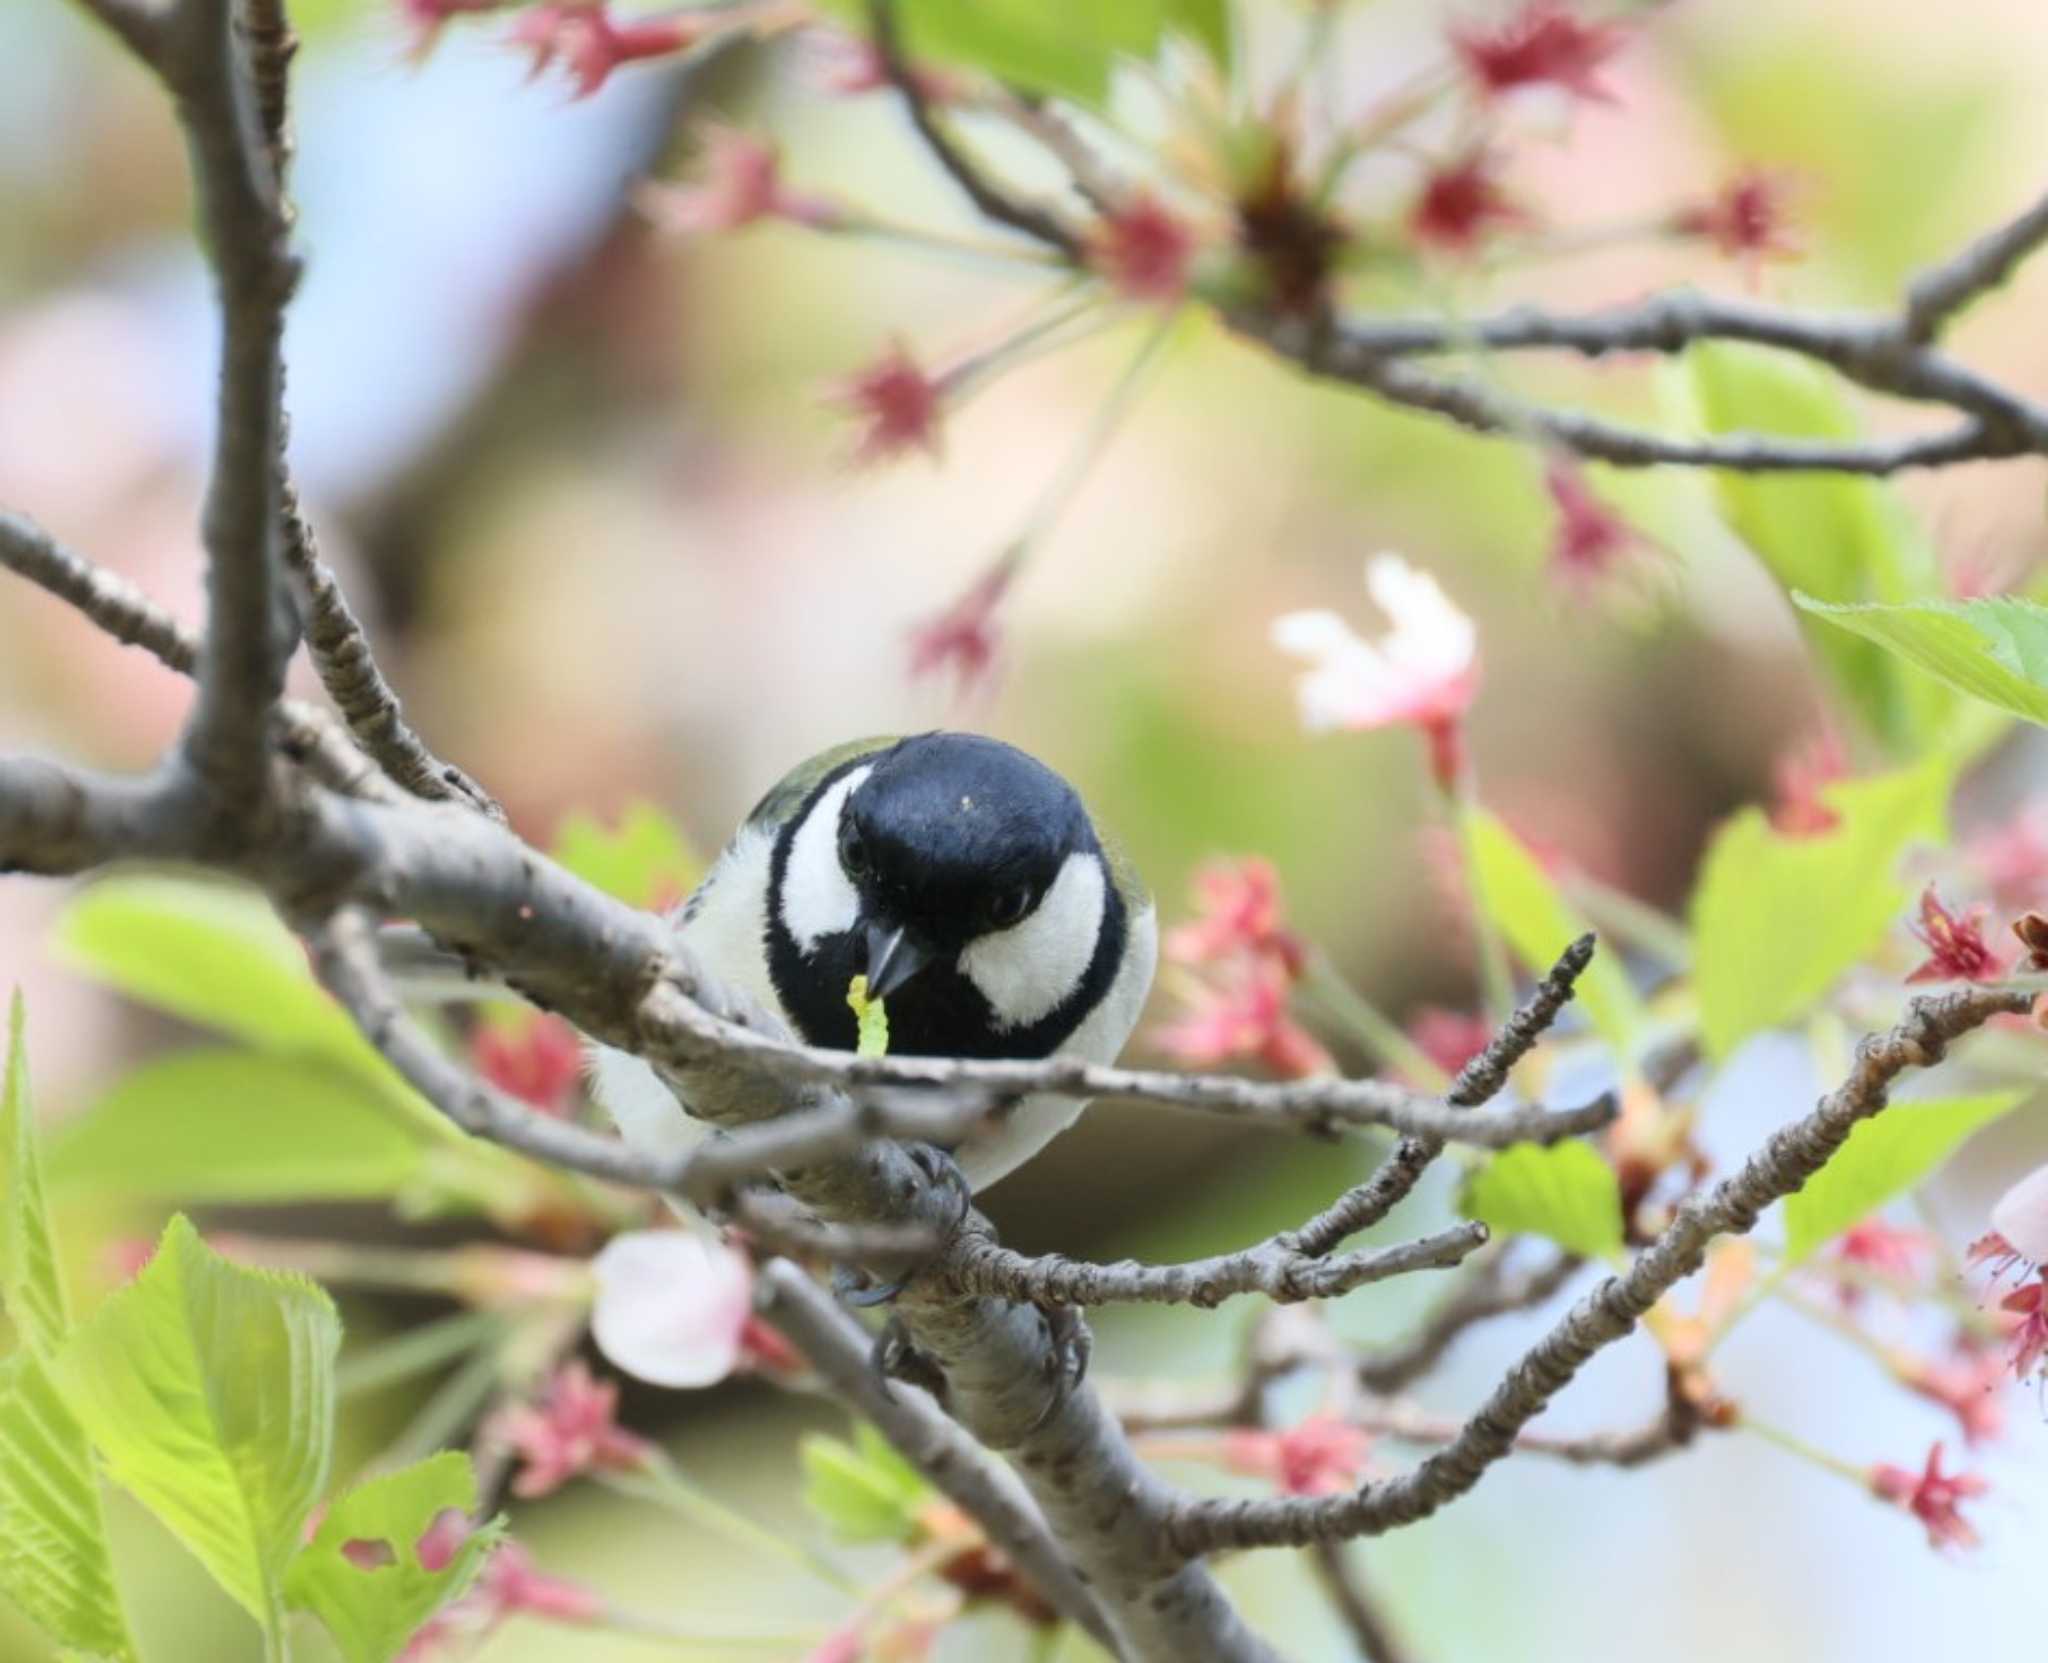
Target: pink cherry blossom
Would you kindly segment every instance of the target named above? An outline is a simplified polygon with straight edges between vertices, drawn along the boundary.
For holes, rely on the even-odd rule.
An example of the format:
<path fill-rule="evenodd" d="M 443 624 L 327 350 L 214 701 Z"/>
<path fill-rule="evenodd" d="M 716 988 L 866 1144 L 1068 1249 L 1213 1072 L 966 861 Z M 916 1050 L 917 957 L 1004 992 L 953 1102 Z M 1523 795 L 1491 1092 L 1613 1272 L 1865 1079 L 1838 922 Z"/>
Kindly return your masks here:
<path fill-rule="evenodd" d="M 576 1583 L 540 1572 L 522 1545 L 506 1540 L 491 1555 L 472 1590 L 431 1617 L 413 1635 L 394 1663 L 432 1663 L 468 1655 L 509 1619 L 520 1614 L 567 1626 L 588 1626 L 603 1622 L 607 1607 L 600 1595 Z"/>
<path fill-rule="evenodd" d="M 1472 24 L 1454 26 L 1450 33 L 1453 49 L 1482 94 L 1490 98 L 1528 87 L 1551 86 L 1586 100 L 1612 102 L 1612 95 L 1598 78 L 1598 71 L 1623 42 L 1623 31 L 1611 24 L 1588 22 L 1575 9 L 1556 0 L 1530 0 L 1515 15 L 1492 27 Z"/>
<path fill-rule="evenodd" d="M 1242 960 L 1213 983 L 1196 983 L 1187 991 L 1185 1014 L 1155 1032 L 1154 1042 L 1164 1052 L 1191 1067 L 1213 1067 L 1229 1060 L 1252 1059 L 1280 1078 L 1300 1078 L 1332 1072 L 1335 1066 L 1328 1052 L 1290 1014 L 1291 979 L 1279 963 L 1266 958 Z"/>
<path fill-rule="evenodd" d="M 1617 573 L 1631 557 L 1649 552 L 1653 545 L 1631 523 L 1592 491 L 1583 469 L 1568 457 L 1554 458 L 1545 469 L 1544 484 L 1556 513 L 1549 563 L 1551 573 L 1568 588 L 1583 595 Z"/>
<path fill-rule="evenodd" d="M 1470 254 L 1494 231 L 1528 223 L 1529 216 L 1508 194 L 1496 177 L 1498 158 L 1484 149 L 1474 149 L 1431 171 L 1408 212 L 1407 231 L 1421 247 L 1458 257 Z"/>
<path fill-rule="evenodd" d="M 1998 1349 L 1972 1345 L 1961 1347 L 1946 1358 L 1912 1360 L 1901 1371 L 1901 1380 L 1911 1391 L 1949 1410 L 1955 1416 L 1965 1443 L 1972 1448 L 2001 1436 L 2005 1426 L 2005 1389 L 2008 1383 L 2008 1362 Z"/>
<path fill-rule="evenodd" d="M 2048 898 L 2048 799 L 2035 799 L 2024 804 L 2005 820 L 1976 834 L 1966 842 L 1964 854 L 2001 908 L 2017 911 L 2038 906 Z"/>
<path fill-rule="evenodd" d="M 1210 863 L 1198 870 L 1193 881 L 1198 916 L 1168 933 L 1164 948 L 1167 958 L 1189 967 L 1216 964 L 1242 954 L 1273 956 L 1297 977 L 1305 964 L 1307 949 L 1299 936 L 1285 925 L 1278 875 L 1271 862 L 1255 855 Z"/>
<path fill-rule="evenodd" d="M 1377 641 L 1362 640 L 1338 614 L 1325 610 L 1294 612 L 1275 620 L 1271 637 L 1280 650 L 1311 664 L 1296 684 L 1301 718 L 1311 731 L 1372 729 L 1398 725 L 1415 726 L 1429 740 L 1434 771 L 1447 790 L 1455 784 L 1462 765 L 1462 722 L 1476 695 L 1479 679 L 1476 631 L 1471 619 L 1450 602 L 1434 578 L 1389 553 L 1368 562 L 1366 586 L 1392 627 Z"/>
<path fill-rule="evenodd" d="M 1198 241 L 1191 226 L 1151 195 L 1142 192 L 1103 216 L 1090 236 L 1089 263 L 1123 298 L 1143 302 L 1168 302 L 1178 299 L 1186 288 Z"/>
<path fill-rule="evenodd" d="M 1000 609 L 1019 568 L 1018 550 L 1006 551 L 953 602 L 912 629 L 909 650 L 911 676 L 915 679 L 950 669 L 956 695 L 964 699 L 984 686 L 993 674 L 1001 646 Z"/>
<path fill-rule="evenodd" d="M 1941 901 L 1932 882 L 1923 891 L 1918 922 L 1908 926 L 1929 950 L 1930 957 L 1906 976 L 1908 984 L 1959 979 L 1978 982 L 1995 981 L 2005 973 L 2005 961 L 1991 949 L 1984 936 L 1982 925 L 1989 909 L 1981 905 L 1971 907 L 1959 916 L 1948 909 Z"/>
<path fill-rule="evenodd" d="M 779 153 L 772 145 L 736 128 L 713 122 L 701 129 L 701 148 L 694 177 L 686 183 L 650 183 L 641 187 L 635 199 L 642 213 L 659 229 L 688 237 L 738 230 L 764 220 L 778 219 L 815 227 L 829 226 L 841 216 L 832 203 L 792 191 L 782 182 Z"/>
<path fill-rule="evenodd" d="M 1786 837 L 1811 837 L 1824 835 L 1839 826 L 1840 814 L 1825 801 L 1822 794 L 1826 786 L 1849 776 L 1849 759 L 1838 734 L 1830 727 L 1825 727 L 1801 744 L 1779 756 L 1773 767 L 1775 797 L 1769 815 L 1773 828 Z"/>
<path fill-rule="evenodd" d="M 940 452 L 939 419 L 942 413 L 944 389 L 942 380 L 924 373 L 900 341 L 891 343 L 881 356 L 846 379 L 832 392 L 831 399 L 851 412 L 863 425 L 854 453 L 858 462 L 875 462 L 893 458 L 911 449 L 922 449 L 936 458 Z"/>
<path fill-rule="evenodd" d="M 1241 1430 L 1227 1434 L 1224 1446 L 1224 1463 L 1234 1471 L 1271 1480 L 1287 1494 L 1304 1496 L 1338 1494 L 1355 1486 L 1373 1442 L 1369 1434 L 1330 1415 L 1314 1416 L 1285 1431 Z"/>
<path fill-rule="evenodd" d="M 1945 1474 L 1941 1468 L 1943 1445 L 1937 1441 L 1931 1448 L 1920 1473 L 1881 1462 L 1870 1470 L 1870 1483 L 1874 1494 L 1911 1512 L 1926 1528 L 1929 1545 L 1936 1549 L 1978 1546 L 1977 1532 L 1960 1516 L 1959 1503 L 1985 1494 L 1990 1486 L 1977 1475 Z"/>
<path fill-rule="evenodd" d="M 695 1232 L 671 1229 L 628 1232 L 612 1238 L 591 1265 L 598 1289 L 592 1316 L 592 1334 L 601 1353 L 623 1372 L 654 1384 L 675 1388 L 708 1386 L 728 1377 L 741 1360 L 743 1339 L 751 1317 L 752 1268 L 744 1254 Z"/>
<path fill-rule="evenodd" d="M 486 1438 L 516 1453 L 522 1465 L 511 1486 L 513 1495 L 533 1499 L 551 1493 L 570 1480 L 593 1470 L 634 1470 L 645 1466 L 655 1453 L 653 1445 L 616 1425 L 617 1384 L 598 1382 L 579 1359 L 566 1364 L 550 1379 L 537 1402 L 510 1406 L 495 1416 L 487 1429 Z"/>
<path fill-rule="evenodd" d="M 685 52 L 726 24 L 715 16 L 678 13 L 626 20 L 614 19 L 599 0 L 545 0 L 522 11 L 508 39 L 532 54 L 532 73 L 537 75 L 559 62 L 569 75 L 579 100 L 599 92 L 614 71 L 628 63 Z"/>
<path fill-rule="evenodd" d="M 470 1041 L 471 1062 L 483 1077 L 498 1088 L 553 1116 L 565 1114 L 582 1075 L 582 1046 L 575 1029 L 562 1018 L 548 1013 L 530 1012 L 512 1025 L 486 1021 L 478 1025 Z"/>
<path fill-rule="evenodd" d="M 1754 278 L 1763 261 L 1798 258 L 1805 248 L 1794 232 L 1788 207 L 1789 183 L 1783 174 L 1757 167 L 1747 167 L 1729 179 L 1711 199 L 1680 210 L 1670 221 L 1671 229 L 1682 236 L 1698 237 L 1711 242 L 1723 256 L 1741 261 Z"/>

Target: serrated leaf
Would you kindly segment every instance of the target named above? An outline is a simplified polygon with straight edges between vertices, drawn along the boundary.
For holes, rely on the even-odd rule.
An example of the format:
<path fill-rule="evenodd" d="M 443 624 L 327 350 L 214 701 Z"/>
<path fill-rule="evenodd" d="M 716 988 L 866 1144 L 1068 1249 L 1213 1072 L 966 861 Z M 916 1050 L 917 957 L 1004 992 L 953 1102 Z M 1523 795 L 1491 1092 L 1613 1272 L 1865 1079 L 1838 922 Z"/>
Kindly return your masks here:
<path fill-rule="evenodd" d="M 2026 1090 L 2010 1090 L 1962 1097 L 1899 1102 L 1856 1126 L 1845 1143 L 1811 1179 L 1785 1202 L 1786 1251 L 1784 1269 L 1797 1265 L 1830 1240 L 1931 1175 L 1972 1134 L 2026 1100 Z"/>
<path fill-rule="evenodd" d="M 474 1475 L 468 1455 L 449 1451 L 364 1483 L 333 1502 L 312 1541 L 294 1558 L 286 1574 L 285 1593 L 290 1604 L 320 1617 L 348 1663 L 387 1663 L 434 1612 L 466 1591 L 504 1531 L 495 1520 L 470 1532 L 439 1570 L 422 1564 L 420 1541 L 443 1512 L 471 1513 L 478 1503 Z"/>
<path fill-rule="evenodd" d="M 128 1658 L 133 1652 L 116 1590 L 97 1477 L 87 1441 L 48 1377 L 45 1360 L 63 1344 L 69 1329 L 68 1311 L 43 1192 L 27 1067 L 24 1006 L 18 990 L 11 1001 L 4 1087 L 0 1087 L 0 1160 L 5 1160 L 5 1180 L 0 1185 L 0 1294 L 25 1347 L 0 1365 L 0 1589 L 64 1646 L 98 1656 Z"/>
<path fill-rule="evenodd" d="M 2048 725 L 2048 607 L 2016 597 L 1995 597 L 1965 601 L 1923 601 L 1897 605 L 1833 604 L 1802 592 L 1793 596 L 1800 608 L 1893 653 L 1950 687 L 2031 722 Z"/>
<path fill-rule="evenodd" d="M 1519 1144 L 1492 1157 L 1469 1178 L 1462 1197 L 1462 1211 L 1500 1235 L 1539 1234 L 1584 1257 L 1605 1259 L 1621 1253 L 1624 1237 L 1620 1189 L 1614 1171 L 1593 1148 L 1582 1142 L 1567 1141 L 1546 1147 Z"/>
<path fill-rule="evenodd" d="M 57 1136 L 48 1162 L 51 1186 L 193 1201 L 279 1201 L 390 1196 L 420 1176 L 430 1147 L 381 1095 L 351 1076 L 302 1059 L 251 1051 L 210 1048 L 176 1054 L 133 1069 Z"/>
<path fill-rule="evenodd" d="M 1890 485 L 1846 474 L 1752 474 L 1721 470 L 1712 476 L 1723 515 L 1788 594 L 1803 592 L 1829 603 L 1906 602 L 1939 593 L 1939 574 L 1933 552 Z M 1860 426 L 1837 377 L 1792 357 L 1738 343 L 1717 342 L 1694 345 L 1685 358 L 1686 387 L 1699 425 L 1707 434 L 1751 433 L 1847 441 L 1860 437 Z M 1908 757 L 1938 729 L 1953 705 L 1950 695 L 1906 676 L 1875 644 L 1809 626 L 1806 633 L 1819 658 L 1872 731 L 1893 753 Z"/>
<path fill-rule="evenodd" d="M 1950 765 L 1938 758 L 1913 769 L 1825 787 L 1822 800 L 1840 816 L 1836 828 L 1816 835 L 1788 836 L 1773 829 L 1761 809 L 1744 809 L 1722 827 L 1709 846 L 1693 898 L 1694 976 L 1703 1043 L 1710 1057 L 1722 1059 L 1753 1034 L 1792 1020 L 1881 942 L 1907 903 L 1908 891 L 1895 877 L 1904 851 L 1915 841 L 1937 841 L 1943 834 Z"/>
<path fill-rule="evenodd" d="M 152 1510 L 234 1599 L 270 1631 L 279 1621 L 285 1568 L 299 1547 L 301 1527 L 325 1487 L 333 1435 L 333 1374 L 341 1327 L 327 1295 L 304 1278 L 238 1267 L 208 1248 L 181 1215 L 170 1222 L 150 1263 L 73 1333 L 54 1358 L 51 1375 L 114 1479 Z"/>
<path fill-rule="evenodd" d="M 0 1088 L 0 1160 L 6 1161 L 4 1187 L 0 1187 L 0 1299 L 31 1351 L 46 1357 L 61 1341 L 69 1327 L 68 1312 L 45 1200 L 27 1072 L 24 1004 L 18 989 L 11 999 L 4 1088 Z"/>
<path fill-rule="evenodd" d="M 885 1000 L 868 998 L 868 977 L 863 973 L 851 977 L 847 997 L 847 1003 L 857 1019 L 857 1054 L 864 1056 L 886 1056 L 889 1044 L 889 1029 Z"/>
<path fill-rule="evenodd" d="M 1475 809 L 1465 813 L 1464 823 L 1480 904 L 1516 954 L 1534 974 L 1546 973 L 1565 948 L 1587 931 L 1587 926 L 1516 835 L 1492 814 Z M 1643 1006 L 1618 959 L 1608 954 L 1597 955 L 1577 985 L 1577 1001 L 1598 1033 L 1624 1060 L 1631 1055 L 1644 1020 Z"/>
<path fill-rule="evenodd" d="M 671 906 L 686 898 L 702 875 L 702 862 L 674 822 L 652 803 L 643 800 L 628 804 L 615 826 L 607 827 L 587 813 L 573 812 L 562 819 L 551 856 L 570 872 L 632 906 L 650 911 Z"/>
<path fill-rule="evenodd" d="M 889 1449 L 887 1458 L 877 1458 L 871 1448 L 860 1448 L 824 1434 L 809 1434 L 801 1440 L 800 1453 L 805 1479 L 803 1497 L 806 1506 L 837 1535 L 848 1542 L 908 1540 L 916 1528 L 918 1510 L 928 1494 L 921 1478 Z"/>
<path fill-rule="evenodd" d="M 0 1590 L 61 1645 L 92 1656 L 125 1659 L 134 1655 L 120 1603 L 104 1523 L 98 1477 L 87 1441 L 36 1356 L 22 1351 L 0 1362 Z"/>
<path fill-rule="evenodd" d="M 268 1051 L 321 1057 L 399 1093 L 405 1088 L 313 976 L 302 948 L 256 892 L 228 885 L 156 876 L 129 876 L 101 880 L 82 890 L 64 909 L 53 937 L 59 956 L 75 969 L 131 998 Z"/>

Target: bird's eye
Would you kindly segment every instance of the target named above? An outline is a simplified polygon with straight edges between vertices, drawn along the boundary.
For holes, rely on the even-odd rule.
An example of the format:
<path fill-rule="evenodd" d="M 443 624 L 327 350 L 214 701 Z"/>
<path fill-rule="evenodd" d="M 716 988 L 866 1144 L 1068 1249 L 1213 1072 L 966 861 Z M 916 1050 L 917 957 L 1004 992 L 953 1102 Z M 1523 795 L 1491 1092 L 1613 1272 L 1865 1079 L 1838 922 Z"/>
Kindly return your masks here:
<path fill-rule="evenodd" d="M 1024 886 L 1017 886 L 997 893 L 988 904 L 987 913 L 990 924 L 997 929 L 1009 927 L 1019 922 L 1030 909 L 1033 898 L 1031 890 Z"/>
<path fill-rule="evenodd" d="M 842 830 L 839 842 L 839 854 L 842 867 L 849 877 L 857 879 L 865 875 L 869 864 L 867 847 L 858 829 L 849 823 Z"/>

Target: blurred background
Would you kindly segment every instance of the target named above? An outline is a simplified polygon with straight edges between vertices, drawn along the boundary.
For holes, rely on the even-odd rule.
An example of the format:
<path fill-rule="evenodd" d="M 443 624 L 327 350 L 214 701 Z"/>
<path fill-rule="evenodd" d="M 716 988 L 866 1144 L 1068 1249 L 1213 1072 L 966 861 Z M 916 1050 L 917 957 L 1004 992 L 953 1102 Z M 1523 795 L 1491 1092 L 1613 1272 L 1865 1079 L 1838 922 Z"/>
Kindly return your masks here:
<path fill-rule="evenodd" d="M 1065 772 L 1128 846 L 1172 918 L 1202 857 L 1255 850 L 1276 862 L 1296 916 L 1385 1009 L 1472 1002 L 1469 948 L 1429 858 L 1420 750 L 1406 733 L 1306 737 L 1267 625 L 1287 608 L 1330 605 L 1365 624 L 1362 560 L 1390 547 L 1430 570 L 1479 622 L 1485 678 L 1472 740 L 1485 798 L 1541 847 L 1643 900 L 1678 909 L 1716 819 L 1769 793 L 1773 762 L 1816 732 L 1822 707 L 1783 601 L 1716 521 L 1697 480 L 1594 477 L 1661 545 L 1649 598 L 1578 595 L 1547 569 L 1552 520 L 1535 458 L 1304 380 L 1196 318 L 1178 324 L 1140 402 L 1016 587 L 999 683 L 968 712 L 906 673 L 908 633 L 964 588 L 1014 533 L 1150 324 L 1141 317 L 1006 376 L 946 423 L 942 457 L 861 469 L 830 389 L 898 335 L 935 360 L 983 343 L 1033 292 L 1014 269 L 768 226 L 688 244 L 657 236 L 629 205 L 640 180 L 686 172 L 692 122 L 710 113 L 776 134 L 789 179 L 936 229 L 975 230 L 886 97 L 828 98 L 793 38 L 625 72 L 581 102 L 482 27 L 451 29 L 422 63 L 384 0 L 316 0 L 300 9 L 297 192 L 309 272 L 288 335 L 294 457 L 307 506 L 421 733 L 483 780 L 542 843 L 565 814 L 656 802 L 707 852 L 792 761 L 849 735 L 964 721 L 1031 749 Z M 1541 261 L 1471 290 L 1586 308 L 1680 280 L 1816 305 L 1890 304 L 1906 274 L 2038 193 L 2048 141 L 2048 35 L 2035 0 L 1695 0 L 1662 8 L 1612 66 L 1615 95 L 1515 150 L 1513 184 L 1559 226 L 1656 218 L 1753 161 L 1788 171 L 1807 255 L 1751 274 L 1704 249 L 1641 243 Z M 1927 1659 L 2038 1644 L 2048 1440 L 2031 1399 L 1991 1452 L 1982 1551 L 1944 1563 L 1902 1518 L 1740 1439 L 1627 1475 L 1512 1461 L 1451 1513 L 1371 1548 L 1366 1559 L 1423 1657 Z M 195 515 L 215 342 L 179 143 L 159 93 L 60 0 L 0 1 L 0 495 L 197 622 Z M 1092 1254 L 1207 1251 L 1295 1219 L 1369 1150 L 1299 1150 L 1158 1112 L 1099 1110 L 989 1200 L 1014 1244 Z M 153 758 L 185 711 L 186 686 L 11 579 L 0 590 L 0 741 L 129 768 Z M 577 1491 L 516 1515 L 542 1563 L 644 1604 L 673 1599 L 718 1619 L 799 1601 L 770 1565 L 607 1498 Z M 1944 1421 L 1813 1327 L 1765 1314 L 1730 1344 L 1725 1375 L 1738 1396 L 1853 1458 L 1913 1464 Z M 55 965 L 43 945 L 58 887 L 0 884 L 0 984 L 26 988 L 39 1100 L 53 1121 L 78 1110 L 167 1030 Z M 629 1402 L 703 1484 L 798 1529 L 793 1431 L 832 1418 L 744 1386 Z M 2022 573 L 2048 546 L 2039 463 L 1960 468 L 1902 485 L 1949 561 Z M 241 1620 L 142 1518 L 121 1516 L 139 1622 L 171 1662 L 256 1655 Z M 1105 1315 L 1096 1368 L 1193 1376 L 1226 1367 L 1248 1311 Z M 2048 269 L 2038 263 L 1964 321 L 1957 349 L 2048 397 Z M 1334 71 L 1362 98 L 1438 51 L 1450 7 L 1376 0 L 1343 28 Z M 1755 1046 L 1706 1118 L 1709 1147 L 1733 1157 L 1810 1095 L 1804 1049 Z M 1303 1658 L 1347 1655 L 1301 1568 L 1267 1555 L 1226 1569 L 1256 1620 Z M 1979 1141 L 1935 1197 L 1957 1243 L 2048 1136 L 2038 1107 Z M 1646 1342 L 1602 1359 L 1555 1417 L 1565 1429 L 1635 1422 L 1661 1398 L 1661 1363 Z M 662 1643 L 511 1626 L 485 1648 L 488 1659 L 655 1657 Z M 1526 1336 L 1512 1321 L 1462 1347 L 1428 1399 L 1458 1413 Z M 1653 369 L 1548 370 L 1542 389 L 1654 409 Z M 1425 1292 L 1404 1287 L 1339 1307 L 1347 1333 L 1391 1329 Z M 2048 765 L 2021 750 L 1974 789 L 1991 807 L 2023 797 Z M 1248 8 L 1251 62 L 1294 27 L 1282 6 Z M 0 1657 L 35 1659 L 37 1643 L 0 1611 Z M 948 1636 L 946 1657 L 1003 1654 L 973 1633 Z M 329 1233 L 386 1229 L 377 1217 L 337 1214 Z"/>

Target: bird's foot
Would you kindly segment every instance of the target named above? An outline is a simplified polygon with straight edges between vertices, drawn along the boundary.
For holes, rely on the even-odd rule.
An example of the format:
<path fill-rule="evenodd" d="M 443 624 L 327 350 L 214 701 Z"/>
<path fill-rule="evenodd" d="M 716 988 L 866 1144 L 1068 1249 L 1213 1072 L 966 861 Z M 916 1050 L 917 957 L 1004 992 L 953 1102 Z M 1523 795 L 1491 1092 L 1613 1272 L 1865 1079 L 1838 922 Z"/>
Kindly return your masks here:
<path fill-rule="evenodd" d="M 952 1154 L 939 1146 L 926 1143 L 906 1145 L 906 1154 L 933 1185 L 944 1190 L 955 1204 L 952 1216 L 939 1232 L 940 1243 L 948 1243 L 964 1227 L 973 1209 L 973 1192 L 970 1183 Z"/>
<path fill-rule="evenodd" d="M 1079 1307 L 1062 1304 L 1041 1304 L 1037 1308 L 1047 1330 L 1049 1352 L 1046 1366 L 1052 1389 L 1044 1408 L 1030 1430 L 1035 1432 L 1053 1418 L 1086 1378 L 1092 1355 L 1092 1334 Z"/>
<path fill-rule="evenodd" d="M 899 1380 L 922 1388 L 943 1404 L 946 1393 L 946 1377 L 934 1358 L 916 1347 L 900 1317 L 892 1315 L 876 1338 L 870 1356 L 871 1365 L 884 1381 Z"/>

